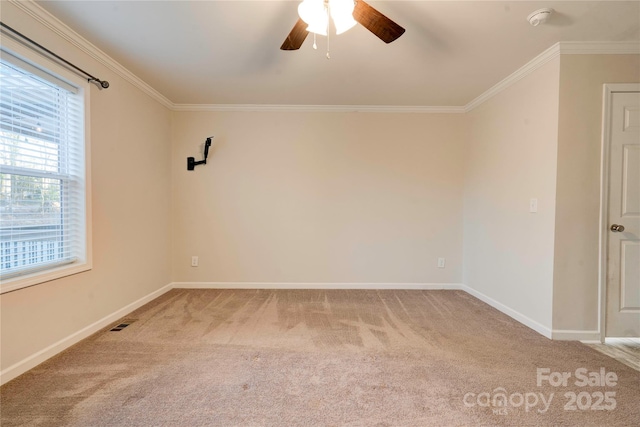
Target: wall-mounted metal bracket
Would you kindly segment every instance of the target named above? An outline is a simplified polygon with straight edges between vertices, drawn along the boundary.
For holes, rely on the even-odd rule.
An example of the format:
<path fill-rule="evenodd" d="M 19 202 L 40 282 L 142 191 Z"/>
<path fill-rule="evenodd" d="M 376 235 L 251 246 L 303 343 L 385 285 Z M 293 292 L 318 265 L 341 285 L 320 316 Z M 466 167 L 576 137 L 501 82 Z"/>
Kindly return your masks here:
<path fill-rule="evenodd" d="M 208 155 L 209 148 L 211 145 L 213 136 L 211 136 L 206 139 L 204 150 L 204 159 L 200 161 L 195 161 L 195 157 L 188 157 L 187 160 L 187 170 L 190 171 L 194 170 L 195 166 L 203 164 L 206 164 L 206 162 Z"/>

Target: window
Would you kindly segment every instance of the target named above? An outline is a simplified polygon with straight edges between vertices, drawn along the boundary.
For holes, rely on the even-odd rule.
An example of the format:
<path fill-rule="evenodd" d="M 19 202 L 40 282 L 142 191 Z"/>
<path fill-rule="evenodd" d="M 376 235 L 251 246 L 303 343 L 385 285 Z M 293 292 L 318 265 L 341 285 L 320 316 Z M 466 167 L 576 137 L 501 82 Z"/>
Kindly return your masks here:
<path fill-rule="evenodd" d="M 87 184 L 85 166 L 85 90 L 10 54 L 2 50 L 0 60 L 0 275 L 2 293 L 89 269 L 87 207 Z"/>

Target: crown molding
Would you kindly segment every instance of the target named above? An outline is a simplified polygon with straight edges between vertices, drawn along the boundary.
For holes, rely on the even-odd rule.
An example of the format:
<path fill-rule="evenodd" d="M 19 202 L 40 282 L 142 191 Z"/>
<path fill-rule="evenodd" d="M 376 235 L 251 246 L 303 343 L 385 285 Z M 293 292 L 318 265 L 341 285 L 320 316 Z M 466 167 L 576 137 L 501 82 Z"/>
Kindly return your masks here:
<path fill-rule="evenodd" d="M 560 54 L 640 54 L 640 42 L 560 42 Z"/>
<path fill-rule="evenodd" d="M 563 54 L 640 54 L 640 42 L 558 42 L 547 49 L 520 68 L 483 93 L 464 106 L 407 106 L 319 105 L 274 105 L 224 104 L 173 104 L 173 111 L 187 111 L 234 112 L 242 111 L 265 112 L 361 112 L 386 113 L 466 113 L 471 111 L 552 60 Z"/>
<path fill-rule="evenodd" d="M 107 67 L 151 97 L 166 107 L 172 109 L 174 105 L 171 101 L 108 55 L 40 6 L 32 0 L 23 1 L 17 0 L 9 0 L 7 1 L 34 19 L 48 29 L 83 52 Z"/>
<path fill-rule="evenodd" d="M 278 105 L 256 104 L 174 104 L 173 111 L 194 112 L 202 111 L 213 112 L 305 112 L 354 113 L 432 113 L 450 114 L 453 113 L 465 113 L 465 107 L 461 106 L 390 106 L 368 105 Z"/>
<path fill-rule="evenodd" d="M 559 42 L 547 49 L 520 68 L 464 106 L 419 106 L 365 105 L 280 105 L 258 104 L 178 104 L 174 103 L 54 16 L 32 0 L 6 0 L 47 28 L 74 46 L 111 70 L 164 106 L 174 111 L 193 112 L 201 111 L 216 112 L 326 112 L 345 113 L 349 112 L 370 113 L 412 113 L 449 114 L 466 113 L 471 111 L 561 54 L 640 54 L 640 42 Z"/>
<path fill-rule="evenodd" d="M 476 108 L 491 98 L 560 55 L 563 54 L 640 54 L 640 42 L 558 42 L 534 58 L 522 67 L 511 74 L 501 81 L 467 104 L 464 108 L 465 112 L 469 112 Z"/>
<path fill-rule="evenodd" d="M 465 112 L 469 112 L 503 91 L 512 85 L 533 72 L 547 63 L 560 55 L 560 43 L 556 43 L 523 66 L 492 87 L 470 102 L 465 107 Z"/>

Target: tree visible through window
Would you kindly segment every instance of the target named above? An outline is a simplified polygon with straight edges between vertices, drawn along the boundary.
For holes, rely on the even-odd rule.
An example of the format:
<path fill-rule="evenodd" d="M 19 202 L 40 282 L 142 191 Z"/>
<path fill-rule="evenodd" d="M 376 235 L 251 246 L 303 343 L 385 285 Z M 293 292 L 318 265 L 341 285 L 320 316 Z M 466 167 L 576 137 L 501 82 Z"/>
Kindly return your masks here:
<path fill-rule="evenodd" d="M 18 60 L 6 60 L 7 55 L 3 55 L 0 65 L 0 271 L 2 280 L 85 260 L 85 243 L 84 114 L 83 97 L 76 88 L 53 76 L 32 73 L 28 64 L 23 68 Z"/>

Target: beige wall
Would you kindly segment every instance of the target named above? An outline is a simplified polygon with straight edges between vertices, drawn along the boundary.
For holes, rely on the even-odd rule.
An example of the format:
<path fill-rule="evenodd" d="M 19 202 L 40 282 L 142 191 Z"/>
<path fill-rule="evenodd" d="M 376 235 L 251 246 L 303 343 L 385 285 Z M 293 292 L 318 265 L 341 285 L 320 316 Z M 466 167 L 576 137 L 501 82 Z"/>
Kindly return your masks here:
<path fill-rule="evenodd" d="M 1 322 L 1 370 L 5 369 L 169 283 L 171 279 L 170 264 L 170 111 L 100 64 L 56 36 L 17 9 L 12 3 L 2 2 L 2 21 L 31 37 L 101 78 L 108 80 L 112 86 L 106 90 L 91 89 L 91 150 L 93 229 L 93 270 L 6 294 L 0 296 Z"/>
<path fill-rule="evenodd" d="M 461 278 L 462 216 L 464 115 L 435 114 L 225 112 L 224 112 L 180 112 L 173 115 L 174 282 L 248 282 L 383 283 L 459 283 Z M 186 156 L 193 156 L 200 160 L 204 139 L 211 135 L 216 135 L 208 163 L 190 172 L 186 169 Z M 447 257 L 446 269 L 436 268 L 436 257 Z M 190 255 L 200 256 L 200 267 L 190 267 Z"/>
<path fill-rule="evenodd" d="M 558 172 L 553 305 L 553 329 L 564 330 L 596 330 L 598 326 L 598 287 L 600 188 L 602 105 L 604 83 L 627 83 L 640 82 L 640 55 L 563 55 L 561 59 L 560 76 L 560 90 Z"/>
<path fill-rule="evenodd" d="M 556 58 L 511 86 L 468 114 L 469 136 L 466 151 L 464 213 L 464 283 L 476 291 L 518 313 L 549 332 L 551 327 L 553 268 L 557 135 L 558 92 L 560 59 Z M 529 198 L 538 198 L 538 213 L 529 213 Z"/>
<path fill-rule="evenodd" d="M 171 282 L 455 283 L 462 282 L 545 329 L 593 330 L 597 325 L 597 249 L 602 83 L 640 81 L 640 57 L 562 55 L 466 115 L 425 114 L 169 112 L 129 83 L 5 1 L 1 20 L 112 83 L 108 90 L 91 92 L 93 247 L 93 270 L 0 296 L 2 371 Z M 200 157 L 202 141 L 215 134 L 209 164 L 186 172 L 186 156 Z M 539 213 L 527 212 L 531 196 L 539 199 Z M 446 269 L 436 269 L 436 257 L 447 257 Z M 189 267 L 191 254 L 200 256 L 200 267 Z"/>

